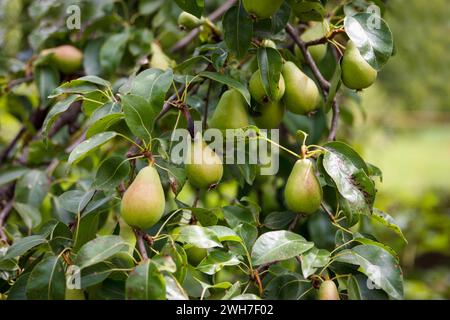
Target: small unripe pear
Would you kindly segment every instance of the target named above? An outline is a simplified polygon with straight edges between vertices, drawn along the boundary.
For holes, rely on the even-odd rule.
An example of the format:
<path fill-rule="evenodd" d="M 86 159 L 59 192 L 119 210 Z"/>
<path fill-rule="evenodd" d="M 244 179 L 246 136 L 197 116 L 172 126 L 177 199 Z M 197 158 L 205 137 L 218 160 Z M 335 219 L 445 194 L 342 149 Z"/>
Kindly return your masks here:
<path fill-rule="evenodd" d="M 220 99 L 212 117 L 209 123 L 210 127 L 219 129 L 223 130 L 228 129 L 236 129 L 246 127 L 249 125 L 248 117 L 246 109 L 247 109 L 246 103 L 243 97 L 238 90 L 234 89 L 230 89 L 223 94 Z"/>
<path fill-rule="evenodd" d="M 161 218 L 164 212 L 165 206 L 165 198 L 164 193 L 158 172 L 153 165 L 150 165 L 142 169 L 141 169 L 132 183 L 124 193 L 121 204 L 121 215 L 124 221 L 130 226 L 142 229 L 148 229 L 157 223 Z"/>
<path fill-rule="evenodd" d="M 282 73 L 285 83 L 285 93 L 283 98 L 286 108 L 290 111 L 297 114 L 306 114 L 317 108 L 321 98 L 318 88 L 315 82 L 305 74 L 292 62 L 288 61 L 283 66 Z"/>
<path fill-rule="evenodd" d="M 310 159 L 300 159 L 302 160 L 297 160 L 287 181 L 284 193 L 286 205 L 287 205 L 288 209 L 295 213 L 307 214 L 311 214 L 317 211 L 320 207 L 322 199 L 323 193 L 321 186 L 315 174 L 314 165 Z"/>
<path fill-rule="evenodd" d="M 195 16 L 187 12 L 184 11 L 179 15 L 178 20 L 178 25 L 182 28 L 186 30 L 191 30 L 198 27 L 202 25 L 203 21 Z"/>
<path fill-rule="evenodd" d="M 159 44 L 158 44 L 154 42 L 151 44 L 152 54 L 150 61 L 150 66 L 151 68 L 155 68 L 163 70 L 166 70 L 173 66 L 174 62 L 166 55 L 162 49 Z"/>
<path fill-rule="evenodd" d="M 195 247 L 196 246 L 192 246 L 192 247 L 185 249 L 185 250 L 189 263 L 194 266 L 198 266 L 199 263 L 206 257 L 208 252 L 207 249 Z"/>
<path fill-rule="evenodd" d="M 70 74 L 80 69 L 82 65 L 83 61 L 83 53 L 78 49 L 70 45 L 64 45 L 53 48 L 42 50 L 42 55 L 46 55 L 51 54 L 51 59 L 53 63 L 54 63 L 58 70 L 65 74 Z"/>
<path fill-rule="evenodd" d="M 264 129 L 272 129 L 277 128 L 283 119 L 285 110 L 284 104 L 278 100 L 277 102 L 269 102 L 265 104 L 260 106 L 259 109 L 260 115 L 258 115 L 253 117 L 255 123 L 259 128 Z"/>
<path fill-rule="evenodd" d="M 263 84 L 260 70 L 256 70 L 253 74 L 249 82 L 249 90 L 252 96 L 257 102 L 262 104 L 271 101 L 279 101 L 283 96 L 285 92 L 285 82 L 283 77 L 280 73 L 280 77 L 277 84 L 273 83 L 272 90 L 273 91 L 271 97 L 265 92 Z"/>
<path fill-rule="evenodd" d="M 377 72 L 361 55 L 358 49 L 355 44 L 351 41 L 349 41 L 342 59 L 341 65 L 342 69 L 342 80 L 345 86 L 351 89 L 360 90 L 368 87 L 372 85 L 375 81 L 377 77 Z"/>
<path fill-rule="evenodd" d="M 250 15 L 254 15 L 259 19 L 266 19 L 271 17 L 281 6 L 284 0 L 243 0 L 243 4 L 245 9 Z"/>
<path fill-rule="evenodd" d="M 323 23 L 315 23 L 312 27 L 308 29 L 301 35 L 301 39 L 306 42 L 322 38 L 325 34 L 325 27 Z M 327 44 L 321 44 L 319 45 L 309 46 L 308 49 L 309 52 L 316 63 L 320 62 L 326 54 L 327 48 Z M 295 50 L 296 55 L 303 63 L 304 58 L 302 53 L 300 49 L 296 45 Z"/>
<path fill-rule="evenodd" d="M 187 155 L 188 155 L 185 167 L 187 177 L 191 185 L 197 188 L 208 188 L 216 184 L 221 180 L 223 173 L 223 165 L 219 156 L 202 140 L 198 139 L 197 141 L 191 143 L 188 147 Z"/>
<path fill-rule="evenodd" d="M 275 49 L 277 49 L 277 47 L 274 41 L 273 41 L 269 39 L 265 39 L 261 41 L 261 46 L 264 47 L 269 47 Z"/>
<path fill-rule="evenodd" d="M 319 289 L 318 296 L 319 300 L 340 300 L 338 290 L 335 284 L 332 280 L 327 280 L 323 282 L 322 282 Z"/>

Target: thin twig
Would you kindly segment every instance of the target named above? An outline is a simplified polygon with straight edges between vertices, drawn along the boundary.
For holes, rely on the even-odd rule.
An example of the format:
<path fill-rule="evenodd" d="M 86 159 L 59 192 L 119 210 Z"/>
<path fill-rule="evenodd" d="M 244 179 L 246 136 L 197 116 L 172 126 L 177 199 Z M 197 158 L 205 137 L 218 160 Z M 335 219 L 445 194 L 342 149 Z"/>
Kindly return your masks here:
<path fill-rule="evenodd" d="M 145 246 L 145 242 L 144 241 L 145 233 L 142 231 L 138 229 L 134 229 L 134 230 L 136 236 L 138 249 L 144 261 L 149 259 L 148 256 Z"/>
<path fill-rule="evenodd" d="M 4 241 L 6 243 L 8 240 L 6 234 L 3 229 L 4 224 L 9 214 L 12 209 L 13 205 L 13 201 L 11 198 L 5 205 L 0 213 L 0 240 Z"/>
<path fill-rule="evenodd" d="M 330 131 L 327 140 L 330 141 L 334 141 L 336 138 L 339 120 L 340 110 L 339 105 L 336 98 L 333 100 L 332 109 L 332 118 L 331 122 Z"/>
<path fill-rule="evenodd" d="M 26 132 L 26 128 L 27 127 L 23 126 L 16 135 L 13 139 L 8 145 L 2 152 L 0 155 L 0 165 L 2 165 L 7 159 L 9 155 L 9 154 L 25 132 Z"/>
<path fill-rule="evenodd" d="M 13 87 L 21 84 L 24 83 L 31 81 L 35 78 L 34 77 L 33 75 L 28 75 L 30 76 L 22 77 L 24 78 L 15 79 L 9 82 L 6 88 L 6 91 L 8 91 L 12 89 Z"/>
<path fill-rule="evenodd" d="M 172 47 L 171 52 L 173 53 L 182 49 L 188 45 L 196 38 L 200 31 L 200 29 L 199 28 L 195 28 L 184 37 L 180 40 Z M 218 19 L 230 8 L 236 3 L 236 0 L 227 0 L 223 5 L 219 7 L 207 17 L 212 22 L 216 21 Z"/>
<path fill-rule="evenodd" d="M 322 203 L 321 205 L 322 209 L 326 212 L 333 224 L 336 224 L 336 221 L 334 216 L 332 212 Z"/>
<path fill-rule="evenodd" d="M 292 231 L 296 226 L 299 220 L 300 216 L 300 214 L 296 214 L 295 218 L 293 220 L 290 224 L 288 228 L 288 230 Z"/>
<path fill-rule="evenodd" d="M 337 35 L 341 33 L 343 33 L 346 31 L 342 28 L 340 28 L 332 31 L 327 35 L 321 38 L 314 40 L 306 42 L 305 45 L 306 47 L 318 45 L 322 44 L 326 44 L 328 41 L 332 39 Z"/>
<path fill-rule="evenodd" d="M 183 84 L 178 91 L 170 96 L 168 100 L 164 103 L 163 107 L 159 114 L 157 115 L 156 120 L 156 121 L 163 117 L 172 107 L 172 102 L 177 100 L 179 96 L 181 96 L 183 93 L 186 87 L 184 84 Z"/>

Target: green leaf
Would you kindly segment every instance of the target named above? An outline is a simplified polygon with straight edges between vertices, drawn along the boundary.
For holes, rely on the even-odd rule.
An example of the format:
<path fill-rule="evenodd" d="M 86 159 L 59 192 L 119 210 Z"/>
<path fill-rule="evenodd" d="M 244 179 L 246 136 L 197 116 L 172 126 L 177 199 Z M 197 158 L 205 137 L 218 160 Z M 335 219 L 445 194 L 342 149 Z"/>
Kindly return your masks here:
<path fill-rule="evenodd" d="M 254 294 L 246 293 L 247 294 L 242 294 L 234 297 L 230 300 L 260 300 L 262 299 Z"/>
<path fill-rule="evenodd" d="M 258 65 L 264 90 L 268 97 L 272 100 L 274 96 L 278 89 L 278 85 L 281 73 L 282 67 L 282 58 L 278 50 L 268 47 L 260 47 L 257 51 L 257 57 Z"/>
<path fill-rule="evenodd" d="M 169 300 L 189 300 L 189 298 L 187 294 L 183 288 L 174 276 L 165 274 L 164 277 L 165 284 L 166 290 L 166 299 Z"/>
<path fill-rule="evenodd" d="M 46 106 L 50 101 L 48 97 L 58 85 L 60 80 L 59 73 L 53 66 L 37 66 L 34 71 L 34 78 L 36 82 L 39 92 L 40 97 L 40 101 L 42 105 Z"/>
<path fill-rule="evenodd" d="M 306 279 L 311 275 L 314 274 L 317 268 L 323 267 L 329 262 L 330 258 L 330 252 L 323 249 L 314 248 L 301 255 L 301 265 L 303 277 Z"/>
<path fill-rule="evenodd" d="M 385 226 L 390 229 L 394 232 L 406 243 L 408 243 L 408 242 L 403 233 L 401 229 L 393 217 L 386 213 L 375 208 L 374 209 L 372 215 L 370 216 L 372 220 L 373 220 Z"/>
<path fill-rule="evenodd" d="M 111 83 L 108 81 L 104 79 L 94 75 L 89 75 L 78 78 L 77 80 L 86 82 L 94 84 L 105 87 L 111 87 Z"/>
<path fill-rule="evenodd" d="M 163 107 L 165 96 L 167 92 L 172 84 L 173 80 L 173 71 L 170 69 L 164 71 L 155 68 L 151 68 L 143 71 L 136 76 L 133 80 L 131 85 L 131 89 L 130 93 L 134 95 L 139 96 L 150 102 L 154 108 L 158 111 Z"/>
<path fill-rule="evenodd" d="M 245 85 L 231 77 L 231 76 L 213 72 L 205 71 L 198 73 L 199 76 L 208 78 L 213 80 L 224 84 L 239 91 L 243 96 L 248 105 L 252 104 L 251 103 L 251 97 L 246 85 Z"/>
<path fill-rule="evenodd" d="M 376 289 L 371 285 L 372 283 L 367 277 L 361 274 L 355 275 L 350 275 L 347 281 L 347 288 L 348 296 L 349 300 L 386 300 L 389 298 L 384 291 Z"/>
<path fill-rule="evenodd" d="M 121 112 L 121 108 L 119 103 L 108 103 L 103 106 L 95 110 L 89 119 L 88 124 L 89 128 L 86 133 L 86 137 L 89 138 L 92 136 L 105 131 L 109 129 L 109 127 L 116 123 L 118 121 L 124 118 L 124 114 Z"/>
<path fill-rule="evenodd" d="M 93 92 L 98 91 L 99 89 L 97 85 L 80 79 L 76 79 L 71 81 L 70 81 L 63 84 L 56 88 L 49 97 L 54 98 L 59 96 L 63 94 L 77 94 L 86 95 Z"/>
<path fill-rule="evenodd" d="M 34 236 L 29 236 L 18 240 L 12 245 L 8 249 L 5 256 L 2 258 L 5 260 L 11 259 L 22 255 L 31 249 L 36 247 L 44 243 L 48 243 L 46 239 L 39 235 L 32 235 Z"/>
<path fill-rule="evenodd" d="M 238 257 L 228 252 L 221 250 L 214 250 L 209 252 L 206 258 L 202 260 L 198 266 L 197 265 L 197 270 L 207 274 L 212 275 L 219 271 L 226 266 L 232 266 L 240 264 Z"/>
<path fill-rule="evenodd" d="M 82 99 L 82 95 L 72 95 L 62 100 L 57 102 L 50 110 L 45 119 L 42 127 L 43 129 L 44 135 L 47 137 L 49 129 L 50 129 L 52 124 L 56 121 L 57 117 L 61 115 L 63 112 L 67 111 L 72 104 L 77 101 Z"/>
<path fill-rule="evenodd" d="M 24 167 L 6 166 L 4 166 L 0 171 L 0 186 L 9 183 L 18 179 L 23 176 L 23 175 L 29 171 L 29 169 Z"/>
<path fill-rule="evenodd" d="M 204 8 L 204 0 L 175 0 L 176 4 L 183 10 L 199 18 L 201 18 Z"/>
<path fill-rule="evenodd" d="M 109 74 L 117 70 L 119 66 L 123 56 L 129 36 L 128 31 L 123 33 L 113 34 L 105 41 L 100 50 L 100 64 L 102 69 L 105 73 Z"/>
<path fill-rule="evenodd" d="M 347 34 L 359 50 L 363 58 L 375 69 L 380 70 L 387 62 L 392 55 L 394 48 L 393 36 L 386 22 L 380 17 L 375 14 L 367 13 L 358 13 L 351 16 L 346 16 L 344 23 L 344 27 Z"/>
<path fill-rule="evenodd" d="M 342 71 L 340 63 L 337 63 L 334 71 L 333 76 L 330 82 L 330 87 L 326 102 L 324 106 L 324 110 L 327 114 L 331 109 L 334 99 L 338 90 L 339 90 L 341 83 L 341 75 Z"/>
<path fill-rule="evenodd" d="M 295 15 L 302 21 L 322 21 L 324 17 L 325 13 L 325 9 L 322 4 L 320 0 L 286 0 L 292 8 Z"/>
<path fill-rule="evenodd" d="M 15 193 L 15 201 L 18 202 L 30 205 L 34 207 L 39 208 L 47 194 L 50 187 L 50 182 L 45 172 L 38 170 L 33 169 L 29 171 L 18 180 L 16 184 Z"/>
<path fill-rule="evenodd" d="M 192 208 L 190 209 L 193 214 L 200 223 L 201 225 L 206 227 L 216 225 L 218 220 L 218 211 L 220 211 L 220 209 L 216 208 L 214 209 L 196 208 Z"/>
<path fill-rule="evenodd" d="M 272 300 L 297 300 L 301 297 L 305 300 L 305 293 L 311 289 L 310 281 L 305 280 L 299 274 L 295 273 L 284 273 L 276 276 L 265 285 L 265 293 L 264 298 Z"/>
<path fill-rule="evenodd" d="M 256 225 L 258 223 L 257 222 L 251 212 L 247 208 L 240 206 L 226 206 L 222 208 L 223 214 L 226 221 L 230 227 L 235 228 L 241 224 L 243 223 L 247 223 L 252 225 Z"/>
<path fill-rule="evenodd" d="M 222 22 L 223 27 L 224 31 L 224 39 L 227 46 L 236 56 L 238 59 L 243 57 L 247 53 L 250 46 L 253 34 L 253 25 L 250 17 L 244 9 L 240 3 L 238 6 L 233 6 L 227 11 L 223 17 Z"/>
<path fill-rule="evenodd" d="M 129 244 L 119 236 L 111 236 L 102 236 L 90 241 L 82 246 L 78 252 L 76 258 L 75 263 L 78 267 L 83 268 L 90 266 L 103 261 L 109 258 L 115 254 L 127 248 Z"/>
<path fill-rule="evenodd" d="M 115 267 L 111 263 L 103 261 L 94 265 L 84 268 L 80 272 L 80 276 L 81 288 L 84 289 L 102 282 L 110 275 Z"/>
<path fill-rule="evenodd" d="M 155 265 L 151 260 L 146 260 L 136 267 L 130 274 L 126 282 L 126 299 L 131 300 L 162 300 L 166 299 L 166 284 L 163 276 Z"/>
<path fill-rule="evenodd" d="M 251 255 L 255 265 L 260 265 L 276 261 L 285 260 L 300 255 L 313 247 L 313 243 L 307 241 L 301 236 L 292 232 L 283 230 L 281 231 L 273 231 L 262 234 L 256 241 L 253 247 Z"/>
<path fill-rule="evenodd" d="M 42 219 L 39 211 L 36 207 L 26 204 L 18 202 L 14 202 L 14 208 L 19 214 L 25 224 L 30 230 L 40 224 Z"/>
<path fill-rule="evenodd" d="M 113 156 L 103 161 L 97 171 L 92 187 L 93 188 L 101 190 L 113 189 L 124 179 L 127 177 L 130 171 L 130 165 L 127 159 L 117 156 Z"/>
<path fill-rule="evenodd" d="M 387 251 L 378 246 L 368 245 L 359 245 L 349 250 L 345 250 L 336 257 L 336 261 L 359 265 L 360 266 L 359 271 L 365 274 L 372 282 L 372 286 L 375 288 L 381 288 L 394 299 L 402 299 L 403 295 L 403 279 L 400 267 L 396 258 Z"/>
<path fill-rule="evenodd" d="M 75 253 L 86 243 L 94 239 L 96 235 L 98 229 L 99 219 L 99 214 L 95 213 L 87 215 L 86 214 L 82 216 L 80 221 L 75 230 L 73 236 L 73 252 Z"/>
<path fill-rule="evenodd" d="M 206 228 L 200 226 L 194 225 L 187 225 L 189 226 L 184 226 L 180 228 L 180 232 L 177 241 L 187 243 L 199 248 L 203 248 L 222 247 L 222 245 L 217 237 L 214 232 Z"/>
<path fill-rule="evenodd" d="M 39 300 L 63 300 L 65 297 L 66 281 L 63 264 L 58 258 L 57 256 L 50 256 L 45 258 L 37 264 L 31 272 L 27 284 L 27 295 L 28 299 Z"/>
<path fill-rule="evenodd" d="M 93 151 L 97 148 L 104 144 L 116 136 L 117 136 L 117 132 L 108 131 L 97 134 L 93 137 L 89 138 L 78 145 L 74 149 L 69 156 L 68 163 L 70 165 L 74 164 L 84 158 L 88 153 Z"/>
<path fill-rule="evenodd" d="M 274 230 L 278 230 L 286 228 L 294 219 L 296 216 L 296 214 L 291 212 L 292 211 L 285 211 L 281 212 L 273 212 L 266 216 L 264 221 L 264 225 L 268 228 Z"/>
<path fill-rule="evenodd" d="M 207 228 L 210 230 L 214 233 L 219 240 L 220 242 L 227 241 L 242 242 L 242 240 L 237 234 L 235 231 L 227 227 L 219 225 L 214 225 Z"/>
<path fill-rule="evenodd" d="M 125 114 L 125 120 L 132 133 L 136 136 L 142 139 L 147 142 L 151 140 L 151 133 L 153 129 L 154 121 L 157 115 L 157 111 L 154 109 L 153 105 L 143 98 L 139 96 L 131 95 L 126 95 L 121 97 L 122 102 L 122 106 Z"/>
<path fill-rule="evenodd" d="M 7 300 L 27 300 L 26 289 L 27 284 L 30 274 L 31 273 L 22 273 L 16 280 L 9 290 L 7 296 Z"/>

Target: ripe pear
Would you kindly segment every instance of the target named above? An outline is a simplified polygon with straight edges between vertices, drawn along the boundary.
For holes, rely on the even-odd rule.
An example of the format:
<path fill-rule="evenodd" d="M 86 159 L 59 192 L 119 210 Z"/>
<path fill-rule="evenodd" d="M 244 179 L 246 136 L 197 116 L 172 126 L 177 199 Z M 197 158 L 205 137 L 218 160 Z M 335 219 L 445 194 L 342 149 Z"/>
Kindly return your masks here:
<path fill-rule="evenodd" d="M 361 55 L 358 49 L 355 44 L 351 41 L 349 41 L 342 59 L 341 65 L 342 69 L 342 80 L 346 87 L 351 89 L 360 90 L 368 87 L 372 85 L 375 81 L 377 77 L 377 71 L 373 68 L 369 64 Z"/>
<path fill-rule="evenodd" d="M 255 71 L 250 79 L 249 86 L 249 90 L 253 98 L 259 103 L 266 103 L 270 101 L 279 101 L 283 96 L 285 92 L 285 82 L 283 77 L 280 73 L 280 77 L 278 83 L 274 84 L 271 97 L 267 95 L 266 91 L 264 89 L 263 83 L 260 70 Z"/>
<path fill-rule="evenodd" d="M 64 45 L 53 48 L 46 49 L 42 51 L 42 55 L 47 55 L 51 54 L 51 60 L 60 71 L 65 74 L 70 74 L 80 69 L 82 65 L 83 61 L 83 53 L 78 49 L 70 45 Z"/>
<path fill-rule="evenodd" d="M 266 19 L 271 17 L 281 6 L 284 0 L 243 0 L 243 4 L 246 11 L 251 15 L 255 16 L 259 19 Z"/>
<path fill-rule="evenodd" d="M 150 66 L 151 68 L 155 68 L 163 70 L 166 70 L 172 67 L 173 67 L 174 63 L 164 52 L 160 46 L 160 45 L 154 42 L 151 45 L 152 55 L 150 61 Z"/>
<path fill-rule="evenodd" d="M 260 115 L 254 116 L 253 118 L 255 123 L 259 128 L 264 129 L 272 129 L 277 128 L 283 119 L 285 110 L 284 104 L 279 101 L 277 102 L 269 102 L 265 104 L 260 106 L 259 109 Z"/>
<path fill-rule="evenodd" d="M 283 98 L 286 108 L 290 111 L 297 114 L 306 114 L 317 108 L 321 98 L 319 90 L 315 82 L 305 74 L 292 62 L 288 61 L 283 66 L 282 72 L 285 82 L 285 93 Z"/>
<path fill-rule="evenodd" d="M 164 191 L 157 170 L 153 165 L 150 165 L 140 170 L 135 179 L 125 192 L 122 199 L 121 206 L 121 215 L 125 222 L 130 226 L 142 229 L 148 229 L 157 223 L 161 218 L 164 212 L 165 206 L 165 202 Z"/>
<path fill-rule="evenodd" d="M 332 280 L 327 280 L 321 283 L 319 290 L 318 295 L 319 300 L 340 300 L 338 290 L 335 284 Z"/>
<path fill-rule="evenodd" d="M 202 140 L 198 139 L 197 141 L 191 143 L 188 147 L 186 163 L 185 167 L 187 177 L 191 185 L 197 188 L 208 188 L 216 184 L 221 180 L 223 173 L 223 165 L 219 156 Z"/>
<path fill-rule="evenodd" d="M 219 129 L 223 130 L 228 129 L 236 129 L 246 127 L 249 125 L 248 117 L 246 109 L 247 109 L 246 103 L 243 97 L 238 90 L 234 89 L 230 89 L 223 94 L 220 99 L 212 117 L 210 121 L 210 127 Z"/>
<path fill-rule="evenodd" d="M 323 23 L 315 23 L 312 27 L 308 29 L 301 35 L 301 39 L 306 42 L 322 38 L 325 34 L 325 27 Z M 310 53 L 313 59 L 316 63 L 320 62 L 325 56 L 327 51 L 327 44 L 319 44 L 321 45 L 309 46 L 308 49 L 309 53 Z M 304 58 L 302 53 L 300 49 L 296 45 L 295 50 L 296 55 L 300 61 L 304 62 Z"/>
<path fill-rule="evenodd" d="M 202 25 L 203 21 L 195 16 L 187 12 L 184 11 L 179 15 L 178 20 L 178 25 L 183 29 L 187 30 L 191 30 L 198 27 Z"/>
<path fill-rule="evenodd" d="M 206 249 L 202 248 L 197 248 L 199 247 L 192 246 L 192 247 L 185 249 L 185 250 L 188 260 L 189 263 L 194 266 L 198 266 L 199 263 L 206 257 L 208 252 Z"/>
<path fill-rule="evenodd" d="M 323 193 L 321 186 L 315 174 L 314 165 L 310 159 L 300 159 L 302 160 L 297 160 L 287 181 L 284 193 L 286 205 L 287 205 L 288 209 L 295 213 L 311 214 L 317 211 L 321 204 Z"/>

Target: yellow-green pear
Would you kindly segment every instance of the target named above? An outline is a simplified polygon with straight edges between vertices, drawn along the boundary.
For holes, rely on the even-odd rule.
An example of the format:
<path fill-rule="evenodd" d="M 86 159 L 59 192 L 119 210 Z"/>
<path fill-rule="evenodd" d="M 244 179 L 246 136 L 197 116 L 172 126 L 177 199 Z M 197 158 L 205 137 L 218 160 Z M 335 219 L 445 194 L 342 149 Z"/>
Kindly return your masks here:
<path fill-rule="evenodd" d="M 269 39 L 265 39 L 261 41 L 261 46 L 263 47 L 267 47 L 265 48 L 269 47 L 275 49 L 277 49 L 277 47 L 274 41 L 273 41 Z"/>
<path fill-rule="evenodd" d="M 375 81 L 377 77 L 377 72 L 361 55 L 358 49 L 355 44 L 351 41 L 349 41 L 342 59 L 341 65 L 342 69 L 342 80 L 345 86 L 351 89 L 360 90 L 368 87 L 372 85 Z"/>
<path fill-rule="evenodd" d="M 259 19 L 266 19 L 271 17 L 281 6 L 284 0 L 243 0 L 243 4 L 245 9 L 249 14 L 254 16 Z"/>
<path fill-rule="evenodd" d="M 121 215 L 124 221 L 130 226 L 142 229 L 148 229 L 157 223 L 161 218 L 164 212 L 165 206 L 165 197 L 159 175 L 154 165 L 150 165 L 140 170 L 136 177 L 123 196 L 121 204 Z"/>
<path fill-rule="evenodd" d="M 319 300 L 340 300 L 338 290 L 335 284 L 332 280 L 327 280 L 323 282 L 322 282 L 319 289 L 318 296 Z"/>
<path fill-rule="evenodd" d="M 263 83 L 260 70 L 256 70 L 253 74 L 249 82 L 249 90 L 252 96 L 257 102 L 262 104 L 271 101 L 279 101 L 283 96 L 285 92 L 285 82 L 283 77 L 280 73 L 280 77 L 277 83 L 273 82 L 272 91 L 273 91 L 270 98 L 264 89 Z"/>
<path fill-rule="evenodd" d="M 292 62 L 290 60 L 283 65 L 282 73 L 285 83 L 285 93 L 283 97 L 283 100 L 287 109 L 292 112 L 298 114 L 306 114 L 317 108 L 321 98 L 319 90 L 315 82 L 304 73 Z"/>
<path fill-rule="evenodd" d="M 47 55 L 51 54 L 51 60 L 60 71 L 65 74 L 70 74 L 80 69 L 82 65 L 83 61 L 83 53 L 78 49 L 73 46 L 69 45 L 64 45 L 53 48 L 46 49 L 42 51 L 42 55 Z"/>
<path fill-rule="evenodd" d="M 225 92 L 221 97 L 211 119 L 209 123 L 210 127 L 219 129 L 223 130 L 228 129 L 236 129 L 246 127 L 249 125 L 248 117 L 247 112 L 247 106 L 245 101 L 243 97 L 238 90 L 234 89 L 230 89 Z"/>
<path fill-rule="evenodd" d="M 319 39 L 325 36 L 326 32 L 326 26 L 322 23 L 315 23 L 301 35 L 301 39 L 305 42 L 309 42 L 310 41 Z M 320 62 L 324 57 L 327 51 L 327 44 L 319 44 L 321 45 L 308 46 L 308 50 L 311 55 L 313 59 L 316 63 Z M 296 55 L 300 61 L 304 62 L 304 58 L 302 53 L 300 49 L 296 45 L 295 50 Z"/>
<path fill-rule="evenodd" d="M 189 263 L 194 266 L 198 266 L 199 263 L 206 257 L 208 252 L 207 249 L 206 249 L 193 246 L 186 249 L 185 250 L 187 257 Z"/>
<path fill-rule="evenodd" d="M 66 287 L 65 294 L 65 300 L 85 300 L 85 295 L 83 289 L 70 289 Z"/>
<path fill-rule="evenodd" d="M 295 213 L 307 214 L 311 214 L 317 211 L 320 207 L 323 195 L 323 192 L 320 184 L 315 174 L 314 165 L 310 159 L 301 159 L 296 162 L 288 179 L 285 188 L 284 195 L 286 204 L 288 209 Z"/>
<path fill-rule="evenodd" d="M 188 145 L 187 156 L 185 168 L 187 177 L 191 185 L 197 188 L 208 188 L 216 184 L 221 180 L 223 173 L 223 165 L 219 156 L 201 139 L 197 139 Z"/>
<path fill-rule="evenodd" d="M 174 66 L 174 61 L 169 58 L 164 52 L 160 46 L 160 45 L 155 42 L 154 41 L 151 45 L 152 55 L 150 61 L 150 66 L 151 68 L 155 68 L 163 70 L 166 70 Z"/>
<path fill-rule="evenodd" d="M 191 30 L 198 27 L 203 23 L 202 19 L 200 19 L 193 15 L 187 12 L 184 11 L 179 15 L 178 20 L 178 25 L 183 29 L 187 30 Z"/>
<path fill-rule="evenodd" d="M 263 105 L 259 106 L 259 110 L 260 114 L 253 117 L 255 123 L 259 128 L 264 129 L 273 129 L 278 127 L 283 119 L 284 114 L 285 112 L 285 108 L 283 103 L 279 101 L 275 102 L 269 102 Z"/>

